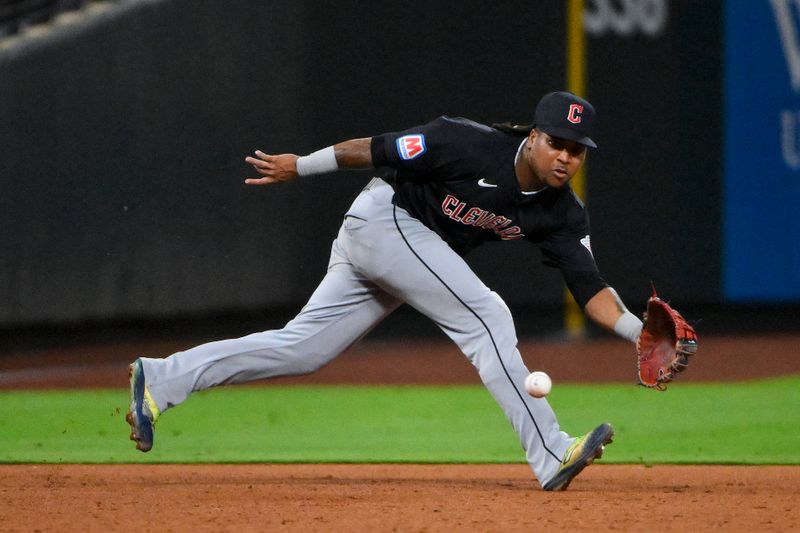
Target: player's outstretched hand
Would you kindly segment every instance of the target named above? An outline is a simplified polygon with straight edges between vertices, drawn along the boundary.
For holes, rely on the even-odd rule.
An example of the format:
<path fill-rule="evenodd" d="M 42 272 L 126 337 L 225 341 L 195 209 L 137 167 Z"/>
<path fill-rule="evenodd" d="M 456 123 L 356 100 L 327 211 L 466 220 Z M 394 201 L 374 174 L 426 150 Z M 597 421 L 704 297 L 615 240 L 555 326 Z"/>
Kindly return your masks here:
<path fill-rule="evenodd" d="M 296 166 L 296 162 L 299 156 L 292 154 L 269 155 L 259 150 L 255 150 L 255 157 L 251 156 L 246 157 L 245 161 L 253 166 L 254 168 L 262 177 L 245 179 L 245 183 L 251 185 L 264 185 L 288 181 L 292 180 L 298 176 Z"/>

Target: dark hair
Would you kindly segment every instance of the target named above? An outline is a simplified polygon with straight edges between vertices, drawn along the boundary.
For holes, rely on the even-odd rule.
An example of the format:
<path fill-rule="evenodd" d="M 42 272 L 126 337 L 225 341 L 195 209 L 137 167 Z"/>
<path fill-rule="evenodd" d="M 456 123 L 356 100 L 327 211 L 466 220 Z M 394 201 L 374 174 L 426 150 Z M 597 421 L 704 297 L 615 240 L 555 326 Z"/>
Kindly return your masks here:
<path fill-rule="evenodd" d="M 508 133 L 519 136 L 523 136 L 527 137 L 534 128 L 533 124 L 523 125 L 516 124 L 509 122 L 505 122 L 503 123 L 495 123 L 491 125 L 491 127 L 498 130 L 503 132 Z"/>

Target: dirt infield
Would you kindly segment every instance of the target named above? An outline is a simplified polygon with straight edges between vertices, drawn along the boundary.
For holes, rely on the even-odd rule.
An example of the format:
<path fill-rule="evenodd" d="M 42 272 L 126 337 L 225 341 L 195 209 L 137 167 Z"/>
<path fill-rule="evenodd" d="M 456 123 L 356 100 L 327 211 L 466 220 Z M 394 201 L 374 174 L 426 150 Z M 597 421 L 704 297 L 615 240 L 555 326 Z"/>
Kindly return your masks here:
<path fill-rule="evenodd" d="M 790 531 L 800 529 L 800 511 L 797 507 L 800 467 L 593 466 L 584 472 L 565 493 L 548 493 L 537 490 L 526 465 L 186 465 L 132 466 L 78 465 L 44 466 L 0 465 L 3 480 L 0 528 L 5 531 L 471 531 L 637 530 L 682 531 Z"/>
<path fill-rule="evenodd" d="M 592 466 L 577 478 L 566 493 L 541 492 L 527 465 L 0 465 L 0 531 L 310 531 L 399 531 L 662 530 L 787 531 L 800 529 L 800 467 L 668 466 Z M 0 389 L 126 387 L 126 365 L 138 355 L 163 356 L 196 343 L 191 341 L 136 344 L 119 343 L 58 350 L 42 350 L 0 357 Z M 447 341 L 404 343 L 370 342 L 359 345 L 313 376 L 275 380 L 280 383 L 478 383 L 476 372 Z M 703 339 L 702 349 L 681 381 L 749 379 L 800 373 L 800 336 L 782 336 Z M 529 368 L 547 370 L 557 383 L 572 381 L 602 381 L 633 382 L 635 374 L 630 344 L 612 338 L 581 342 L 522 342 L 519 346 Z M 120 427 L 120 438 L 127 438 L 126 428 Z"/>

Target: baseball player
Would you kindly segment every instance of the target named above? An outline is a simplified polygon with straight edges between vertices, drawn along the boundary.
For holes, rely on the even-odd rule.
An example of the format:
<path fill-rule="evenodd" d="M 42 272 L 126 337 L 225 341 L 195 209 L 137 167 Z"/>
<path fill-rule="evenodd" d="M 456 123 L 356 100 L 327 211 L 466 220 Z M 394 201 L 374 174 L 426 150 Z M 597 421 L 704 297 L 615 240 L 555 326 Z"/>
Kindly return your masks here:
<path fill-rule="evenodd" d="M 597 147 L 591 137 L 596 112 L 590 103 L 568 92 L 553 92 L 538 101 L 533 126 L 483 125 L 461 118 L 440 117 L 427 124 L 401 131 L 345 141 L 302 157 L 292 154 L 270 155 L 260 151 L 245 159 L 259 176 L 244 180 L 249 185 L 270 185 L 342 169 L 389 167 L 392 177 L 372 179 L 348 209 L 332 248 L 326 275 L 301 312 L 283 328 L 206 344 L 161 359 L 139 358 L 130 366 L 131 404 L 127 418 L 139 450 L 149 451 L 153 444 L 153 426 L 160 414 L 184 401 L 190 393 L 219 385 L 314 372 L 351 346 L 400 305 L 406 302 L 435 322 L 454 341 L 478 371 L 480 378 L 516 430 L 532 471 L 545 490 L 564 490 L 578 473 L 600 455 L 614 434 L 610 424 L 603 424 L 577 439 L 562 431 L 546 398 L 534 398 L 525 393 L 524 380 L 529 373 L 520 355 L 512 317 L 504 301 L 475 275 L 462 256 L 485 241 L 527 240 L 542 249 L 546 264 L 560 269 L 568 287 L 587 316 L 606 329 L 635 343 L 643 323 L 628 311 L 616 293 L 601 277 L 590 249 L 589 220 L 585 207 L 568 185 L 585 160 L 587 149 Z"/>

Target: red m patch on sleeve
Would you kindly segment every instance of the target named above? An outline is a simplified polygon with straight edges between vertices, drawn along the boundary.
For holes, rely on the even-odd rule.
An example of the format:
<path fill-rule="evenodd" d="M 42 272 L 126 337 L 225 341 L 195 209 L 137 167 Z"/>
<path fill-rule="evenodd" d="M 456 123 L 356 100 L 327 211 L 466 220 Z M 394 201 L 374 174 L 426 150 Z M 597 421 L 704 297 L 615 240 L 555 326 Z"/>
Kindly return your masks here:
<path fill-rule="evenodd" d="M 411 135 L 406 135 L 398 138 L 396 142 L 397 146 L 398 154 L 403 160 L 411 160 L 423 154 L 426 150 L 425 139 L 423 134 L 415 134 Z"/>

